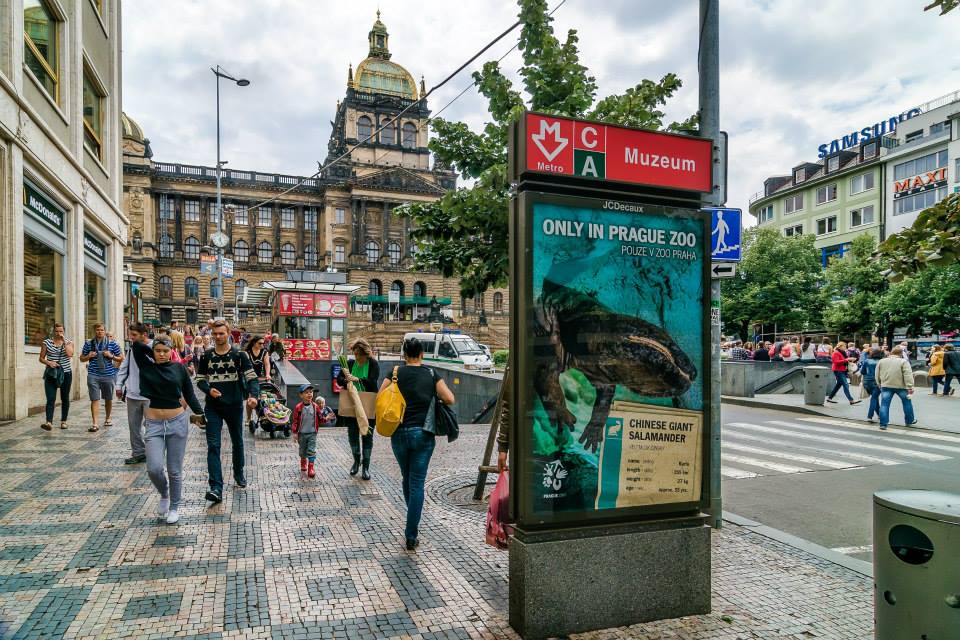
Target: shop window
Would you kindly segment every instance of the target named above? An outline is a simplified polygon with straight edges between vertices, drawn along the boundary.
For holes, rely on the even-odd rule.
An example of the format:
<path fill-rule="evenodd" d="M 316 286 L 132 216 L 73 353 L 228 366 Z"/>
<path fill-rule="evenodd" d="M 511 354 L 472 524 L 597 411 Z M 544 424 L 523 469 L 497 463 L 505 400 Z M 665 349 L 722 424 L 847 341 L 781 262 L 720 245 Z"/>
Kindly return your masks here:
<path fill-rule="evenodd" d="M 503 302 L 504 300 L 502 292 L 495 292 L 493 296 L 493 309 L 495 313 L 502 313 L 504 309 L 503 308 Z"/>
<path fill-rule="evenodd" d="M 258 246 L 257 251 L 258 261 L 262 263 L 267 263 L 272 262 L 273 257 L 272 250 L 272 246 L 269 242 L 263 241 Z"/>
<path fill-rule="evenodd" d="M 413 122 L 408 122 L 403 125 L 402 134 L 402 146 L 406 148 L 416 148 L 417 139 L 417 127 Z"/>
<path fill-rule="evenodd" d="M 345 246 L 342 244 L 338 244 L 334 246 L 334 263 L 343 263 L 346 261 L 345 256 Z"/>
<path fill-rule="evenodd" d="M 295 265 L 296 259 L 296 251 L 294 246 L 289 243 L 285 243 L 280 247 L 281 263 L 286 266 L 290 266 Z"/>
<path fill-rule="evenodd" d="M 83 84 L 82 91 L 83 109 L 84 143 L 88 150 L 99 159 L 103 160 L 103 111 L 104 93 L 92 79 L 92 74 L 85 66 L 83 74 Z"/>
<path fill-rule="evenodd" d="M 357 127 L 358 139 L 361 143 L 367 141 L 372 135 L 372 120 L 366 116 L 360 116 L 357 121 Z"/>
<path fill-rule="evenodd" d="M 295 210 L 292 208 L 281 208 L 281 227 L 285 229 L 293 229 L 295 226 Z"/>
<path fill-rule="evenodd" d="M 200 218 L 200 202 L 196 200 L 188 200 L 183 202 L 183 215 L 184 221 L 191 222 L 199 222 Z"/>
<path fill-rule="evenodd" d="M 161 276 L 158 281 L 158 298 L 173 298 L 173 282 L 171 276 Z"/>
<path fill-rule="evenodd" d="M 59 22 L 51 11 L 44 0 L 24 0 L 23 6 L 24 18 L 24 62 L 52 99 L 59 104 Z"/>
<path fill-rule="evenodd" d="M 221 284 L 219 278 L 213 278 L 210 282 L 210 297 L 219 299 L 222 294 Z"/>
<path fill-rule="evenodd" d="M 193 236 L 189 236 L 184 243 L 184 258 L 190 260 L 199 260 L 200 254 L 200 244 L 197 238 Z"/>
<path fill-rule="evenodd" d="M 398 265 L 400 261 L 401 257 L 401 248 L 399 244 L 394 242 L 389 244 L 387 250 L 388 260 L 391 265 Z"/>
<path fill-rule="evenodd" d="M 413 295 L 417 297 L 426 297 L 427 293 L 427 289 L 425 283 L 419 281 L 414 283 L 413 288 Z"/>
<path fill-rule="evenodd" d="M 380 247 L 378 243 L 371 240 L 366 243 L 366 252 L 367 262 L 371 264 L 377 263 L 380 258 Z"/>
<path fill-rule="evenodd" d="M 235 261 L 245 263 L 249 261 L 249 246 L 245 240 L 238 240 L 234 245 L 234 257 Z"/>
<path fill-rule="evenodd" d="M 174 241 L 169 235 L 165 234 L 161 236 L 159 248 L 159 256 L 162 258 L 174 258 Z"/>
<path fill-rule="evenodd" d="M 314 268 L 318 266 L 318 253 L 316 247 L 313 245 L 307 245 L 304 250 L 305 266 Z"/>
<path fill-rule="evenodd" d="M 199 298 L 199 284 L 197 279 L 193 277 L 187 277 L 184 283 L 185 297 L 188 299 L 195 299 Z"/>
<path fill-rule="evenodd" d="M 63 257 L 51 248 L 30 236 L 24 235 L 24 343 L 28 345 L 40 346 L 45 338 L 52 335 L 54 323 L 63 321 Z"/>

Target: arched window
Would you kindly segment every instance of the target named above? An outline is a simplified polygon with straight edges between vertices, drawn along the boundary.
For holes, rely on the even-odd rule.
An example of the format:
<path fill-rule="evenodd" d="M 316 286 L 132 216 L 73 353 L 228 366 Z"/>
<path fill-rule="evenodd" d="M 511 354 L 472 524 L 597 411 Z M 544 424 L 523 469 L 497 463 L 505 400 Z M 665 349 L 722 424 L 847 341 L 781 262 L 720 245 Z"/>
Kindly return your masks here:
<path fill-rule="evenodd" d="M 200 255 L 200 244 L 197 238 L 190 236 L 184 241 L 184 258 L 190 260 L 198 260 Z"/>
<path fill-rule="evenodd" d="M 213 278 L 210 282 L 210 296 L 214 298 L 219 298 L 221 294 L 221 287 L 220 282 L 218 278 Z"/>
<path fill-rule="evenodd" d="M 378 262 L 380 258 L 380 247 L 378 243 L 372 240 L 371 240 L 366 243 L 366 250 L 367 262 L 371 264 Z"/>
<path fill-rule="evenodd" d="M 238 262 L 243 262 L 245 263 L 249 261 L 249 246 L 245 240 L 238 240 L 234 246 L 234 259 Z"/>
<path fill-rule="evenodd" d="M 304 251 L 305 261 L 305 265 L 308 267 L 318 267 L 318 253 L 316 247 L 311 244 L 306 246 Z"/>
<path fill-rule="evenodd" d="M 357 129 L 359 141 L 364 142 L 370 138 L 373 130 L 372 121 L 368 116 L 360 116 L 357 121 Z"/>
<path fill-rule="evenodd" d="M 193 277 L 187 277 L 184 283 L 185 293 L 185 297 L 189 299 L 197 299 L 199 296 L 199 289 L 198 280 Z"/>
<path fill-rule="evenodd" d="M 257 254 L 259 262 L 263 263 L 267 263 L 271 262 L 273 257 L 272 248 L 271 244 L 267 241 L 263 241 L 258 245 Z"/>
<path fill-rule="evenodd" d="M 392 283 L 391 287 L 391 291 L 395 291 L 399 292 L 402 297 L 404 294 L 404 285 L 402 281 L 397 280 Z"/>
<path fill-rule="evenodd" d="M 427 291 L 425 283 L 420 281 L 414 283 L 413 288 L 413 295 L 416 297 L 426 297 L 427 293 L 425 292 Z"/>
<path fill-rule="evenodd" d="M 500 292 L 495 292 L 493 296 L 493 309 L 495 313 L 503 313 L 503 294 Z"/>
<path fill-rule="evenodd" d="M 244 292 L 248 286 L 247 281 L 243 279 L 238 279 L 235 284 L 235 294 L 238 299 L 242 298 Z"/>
<path fill-rule="evenodd" d="M 161 236 L 159 247 L 160 258 L 174 258 L 174 242 L 171 236 L 165 234 Z"/>
<path fill-rule="evenodd" d="M 378 280 L 374 279 L 369 282 L 368 289 L 368 294 L 371 296 L 382 296 L 382 283 Z"/>
<path fill-rule="evenodd" d="M 402 132 L 402 146 L 406 148 L 415 148 L 417 144 L 417 126 L 411 122 L 407 122 L 403 125 Z"/>
<path fill-rule="evenodd" d="M 391 265 L 395 265 L 399 264 L 401 256 L 401 246 L 397 243 L 393 242 L 388 245 L 387 250 L 388 259 Z"/>
<path fill-rule="evenodd" d="M 132 240 L 132 246 L 133 252 L 138 254 L 142 253 L 143 242 L 142 238 L 142 234 L 139 232 L 134 232 Z"/>
<path fill-rule="evenodd" d="M 294 246 L 290 243 L 286 243 L 281 246 L 280 252 L 281 256 L 281 264 L 289 266 L 294 265 L 296 261 L 296 251 Z"/>
<path fill-rule="evenodd" d="M 479 311 L 484 309 L 484 299 L 481 293 L 474 296 L 474 306 L 475 310 L 479 312 Z"/>
<path fill-rule="evenodd" d="M 171 276 L 161 276 L 158 281 L 158 297 L 163 298 L 173 298 L 173 282 Z"/>
<path fill-rule="evenodd" d="M 396 123 L 388 118 L 386 118 L 381 121 L 381 127 L 383 127 L 379 135 L 380 144 L 396 144 Z"/>

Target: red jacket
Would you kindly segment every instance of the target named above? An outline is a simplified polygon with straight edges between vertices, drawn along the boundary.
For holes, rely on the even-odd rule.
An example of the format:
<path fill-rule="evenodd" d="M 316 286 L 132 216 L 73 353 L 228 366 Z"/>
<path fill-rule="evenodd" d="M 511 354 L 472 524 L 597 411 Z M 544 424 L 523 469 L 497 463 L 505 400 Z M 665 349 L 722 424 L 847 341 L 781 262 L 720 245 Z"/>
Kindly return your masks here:
<path fill-rule="evenodd" d="M 332 411 L 326 407 L 321 407 L 318 403 L 314 401 L 315 417 L 315 430 L 319 432 L 320 425 L 328 422 Z M 291 429 L 293 433 L 299 433 L 301 424 L 304 403 L 300 402 L 296 406 L 293 412 Z"/>
<path fill-rule="evenodd" d="M 832 371 L 837 372 L 846 372 L 848 369 L 847 352 L 837 349 L 832 352 Z"/>

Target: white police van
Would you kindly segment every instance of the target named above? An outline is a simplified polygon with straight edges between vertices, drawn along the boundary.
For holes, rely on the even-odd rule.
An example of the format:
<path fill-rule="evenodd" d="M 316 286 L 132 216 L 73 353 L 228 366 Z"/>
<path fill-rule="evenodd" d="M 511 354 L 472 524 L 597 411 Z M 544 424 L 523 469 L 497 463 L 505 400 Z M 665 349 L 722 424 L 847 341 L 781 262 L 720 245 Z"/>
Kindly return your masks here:
<path fill-rule="evenodd" d="M 445 362 L 453 364 L 459 364 L 472 368 L 490 368 L 493 364 L 491 359 L 474 338 L 465 334 L 412 332 L 404 334 L 404 340 L 415 338 L 424 346 L 424 361 Z"/>

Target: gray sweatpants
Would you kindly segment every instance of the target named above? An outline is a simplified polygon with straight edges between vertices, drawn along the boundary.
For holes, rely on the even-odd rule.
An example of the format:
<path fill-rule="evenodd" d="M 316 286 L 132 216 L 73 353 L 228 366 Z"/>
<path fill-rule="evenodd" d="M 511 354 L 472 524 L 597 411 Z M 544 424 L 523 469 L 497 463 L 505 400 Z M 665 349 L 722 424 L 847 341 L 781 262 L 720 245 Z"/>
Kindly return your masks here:
<path fill-rule="evenodd" d="M 134 457 L 145 455 L 145 448 L 143 431 L 144 423 L 144 414 L 146 409 L 149 405 L 149 400 L 139 400 L 128 398 L 126 400 L 126 405 L 131 447 L 132 455 Z"/>
<path fill-rule="evenodd" d="M 162 498 L 170 498 L 170 510 L 176 510 L 181 502 L 183 475 L 183 463 L 189 431 L 189 412 L 185 411 L 174 419 L 161 421 L 147 419 L 145 423 L 146 427 L 146 440 L 145 445 L 148 475 Z"/>

